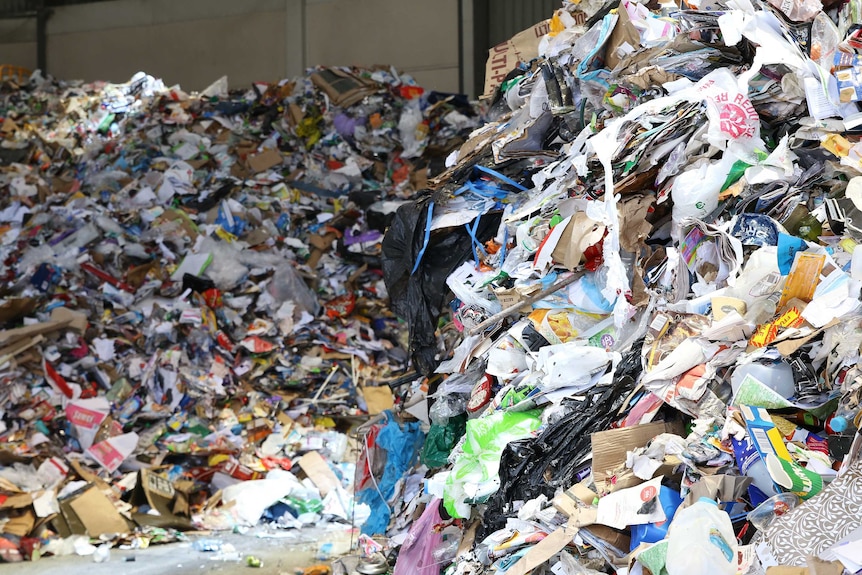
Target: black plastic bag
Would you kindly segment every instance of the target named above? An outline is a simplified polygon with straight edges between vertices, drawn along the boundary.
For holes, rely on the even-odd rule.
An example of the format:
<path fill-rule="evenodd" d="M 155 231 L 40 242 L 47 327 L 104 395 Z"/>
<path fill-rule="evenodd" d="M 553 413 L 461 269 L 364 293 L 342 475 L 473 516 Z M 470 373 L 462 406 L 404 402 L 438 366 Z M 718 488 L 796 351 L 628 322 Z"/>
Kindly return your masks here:
<path fill-rule="evenodd" d="M 391 307 L 397 315 L 408 322 L 410 350 L 414 368 L 422 375 L 430 375 L 438 365 L 436 331 L 437 321 L 447 301 L 449 292 L 445 279 L 461 264 L 472 256 L 472 245 L 470 236 L 464 226 L 437 230 L 431 233 L 418 267 L 413 270 L 425 242 L 427 216 L 432 196 L 428 194 L 410 203 L 403 205 L 397 210 L 394 221 L 387 231 L 382 244 L 382 252 L 384 279 L 390 298 Z M 476 235 L 478 240 L 483 243 L 495 235 L 501 219 L 501 213 L 488 213 L 481 217 Z"/>
<path fill-rule="evenodd" d="M 567 411 L 563 416 L 549 424 L 538 437 L 509 443 L 503 452 L 499 468 L 500 488 L 487 503 L 482 526 L 477 534 L 478 542 L 505 525 L 506 518 L 514 515 L 514 502 L 531 500 L 544 493 L 550 499 L 558 489 L 567 489 L 578 482 L 579 474 L 590 466 L 584 459 L 591 449 L 591 434 L 607 429 L 624 414 L 623 407 L 635 385 L 641 370 L 641 350 L 644 339 L 639 339 L 624 355 L 615 372 L 611 386 L 594 387 L 578 398 L 563 399 L 562 405 Z"/>

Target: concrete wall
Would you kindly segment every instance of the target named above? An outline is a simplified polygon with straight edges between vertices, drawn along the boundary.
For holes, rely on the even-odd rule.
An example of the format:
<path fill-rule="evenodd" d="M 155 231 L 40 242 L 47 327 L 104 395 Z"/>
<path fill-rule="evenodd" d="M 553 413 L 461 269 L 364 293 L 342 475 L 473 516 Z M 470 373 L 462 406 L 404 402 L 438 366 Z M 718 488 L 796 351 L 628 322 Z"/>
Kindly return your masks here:
<path fill-rule="evenodd" d="M 420 84 L 446 91 L 458 91 L 458 1 L 454 0 L 309 0 L 307 6 L 308 63 L 335 65 L 340 63 L 355 64 L 375 64 L 392 65 L 414 76 Z"/>
<path fill-rule="evenodd" d="M 360 65 L 391 64 L 414 76 L 424 87 L 447 91 L 458 91 L 457 0 L 115 0 L 57 8 L 48 22 L 48 71 L 58 78 L 71 79 L 124 81 L 140 69 L 165 80 L 167 84 L 178 83 L 188 90 L 199 90 L 226 73 L 233 87 L 244 87 L 255 81 L 272 81 L 299 74 L 306 65 Z M 35 20 L 9 20 L 0 22 L 0 63 L 36 68 Z"/>

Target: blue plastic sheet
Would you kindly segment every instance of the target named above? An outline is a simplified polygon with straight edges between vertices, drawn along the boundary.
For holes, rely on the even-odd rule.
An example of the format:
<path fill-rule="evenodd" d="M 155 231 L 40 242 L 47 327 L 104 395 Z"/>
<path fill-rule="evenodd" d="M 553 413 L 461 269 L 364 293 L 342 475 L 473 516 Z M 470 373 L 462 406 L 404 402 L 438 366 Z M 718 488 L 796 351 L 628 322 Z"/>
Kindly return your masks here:
<path fill-rule="evenodd" d="M 382 477 L 376 478 L 376 485 L 358 492 L 357 496 L 359 503 L 367 504 L 371 509 L 371 515 L 362 528 L 362 533 L 369 535 L 381 534 L 385 532 L 390 520 L 390 509 L 387 502 L 394 494 L 396 483 L 414 463 L 424 443 L 424 436 L 417 421 L 400 425 L 389 411 L 385 411 L 386 424 L 377 436 L 376 446 L 386 451 L 387 457 Z"/>

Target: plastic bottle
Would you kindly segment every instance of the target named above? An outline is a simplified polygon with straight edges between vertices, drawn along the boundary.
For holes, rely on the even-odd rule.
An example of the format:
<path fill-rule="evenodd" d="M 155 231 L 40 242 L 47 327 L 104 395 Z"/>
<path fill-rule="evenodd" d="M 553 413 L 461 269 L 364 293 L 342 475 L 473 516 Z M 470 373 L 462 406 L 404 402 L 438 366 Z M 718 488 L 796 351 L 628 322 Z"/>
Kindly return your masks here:
<path fill-rule="evenodd" d="M 752 321 L 758 325 L 772 321 L 776 315 L 778 302 L 780 301 L 781 295 L 781 291 L 775 291 L 765 296 L 755 299 L 748 307 L 745 315 L 746 319 Z"/>
<path fill-rule="evenodd" d="M 791 398 L 796 392 L 792 367 L 783 361 L 771 362 L 755 362 L 737 366 L 731 377 L 731 385 L 735 395 L 746 376 L 751 376 L 784 398 Z"/>
<path fill-rule="evenodd" d="M 730 518 L 725 512 L 719 509 L 715 501 L 702 497 L 698 502 L 677 512 L 669 530 L 667 558 L 667 571 L 669 575 L 736 575 L 738 566 L 738 546 Z"/>
<path fill-rule="evenodd" d="M 832 430 L 837 434 L 851 434 L 862 425 L 862 405 L 851 406 L 842 401 L 839 405 L 833 417 L 829 420 L 829 424 Z"/>
<path fill-rule="evenodd" d="M 801 427 L 809 428 L 818 430 L 822 430 L 824 427 L 824 422 L 819 419 L 809 412 L 804 410 L 797 410 L 796 412 L 790 413 L 781 413 L 779 416 Z"/>

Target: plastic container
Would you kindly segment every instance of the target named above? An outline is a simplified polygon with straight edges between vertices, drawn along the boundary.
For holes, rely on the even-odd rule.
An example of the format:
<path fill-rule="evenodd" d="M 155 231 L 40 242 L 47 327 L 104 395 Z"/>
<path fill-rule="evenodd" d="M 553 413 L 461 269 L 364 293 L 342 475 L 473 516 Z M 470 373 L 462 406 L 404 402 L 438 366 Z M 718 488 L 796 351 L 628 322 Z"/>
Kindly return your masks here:
<path fill-rule="evenodd" d="M 635 549 L 642 543 L 655 543 L 662 540 L 666 537 L 669 527 L 677 510 L 683 501 L 678 491 L 662 486 L 659 493 L 659 501 L 666 515 L 666 520 L 658 523 L 635 525 L 631 527 L 631 550 Z"/>
<path fill-rule="evenodd" d="M 792 493 L 781 493 L 771 497 L 750 512 L 747 519 L 759 530 L 764 530 L 771 524 L 774 519 L 783 515 L 798 505 L 800 501 L 799 497 Z"/>
<path fill-rule="evenodd" d="M 667 571 L 669 575 L 736 575 L 738 566 L 738 546 L 730 518 L 727 513 L 719 509 L 715 501 L 702 497 L 698 502 L 677 512 L 668 532 Z"/>
<path fill-rule="evenodd" d="M 731 377 L 731 385 L 735 395 L 746 377 L 751 376 L 784 398 L 789 398 L 794 396 L 796 392 L 792 368 L 789 364 L 782 361 L 775 362 L 754 362 L 737 366 Z"/>
<path fill-rule="evenodd" d="M 766 467 L 765 463 L 748 437 L 741 441 L 732 438 L 732 443 L 736 460 L 740 473 L 751 478 L 753 484 L 768 497 L 780 493 L 776 487 Z"/>

